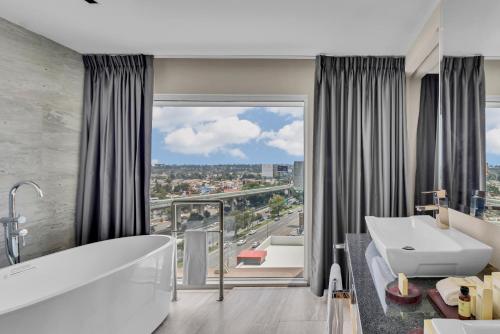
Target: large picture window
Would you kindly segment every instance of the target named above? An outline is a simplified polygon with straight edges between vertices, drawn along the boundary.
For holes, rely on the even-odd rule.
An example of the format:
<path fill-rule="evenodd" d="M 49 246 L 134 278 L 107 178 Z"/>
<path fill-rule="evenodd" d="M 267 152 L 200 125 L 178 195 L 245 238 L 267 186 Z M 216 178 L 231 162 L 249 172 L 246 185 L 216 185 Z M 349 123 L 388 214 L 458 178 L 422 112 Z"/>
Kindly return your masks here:
<path fill-rule="evenodd" d="M 173 199 L 222 199 L 224 203 L 225 238 L 223 248 L 227 278 L 303 278 L 304 265 L 304 101 L 283 99 L 264 101 L 241 98 L 232 98 L 228 101 L 193 99 L 185 101 L 156 98 L 153 113 L 151 196 L 151 225 L 153 233 L 169 234 L 172 226 L 170 206 Z M 190 205 L 181 207 L 178 219 L 179 232 L 178 237 L 178 273 L 182 276 L 183 254 L 183 234 L 189 230 L 209 230 L 215 228 L 219 222 L 217 208 L 209 205 Z M 209 234 L 208 249 L 208 277 L 215 277 L 218 269 L 218 236 Z"/>
<path fill-rule="evenodd" d="M 489 206 L 500 207 L 500 99 L 488 98 L 485 121 L 486 125 L 486 145 L 487 175 L 487 201 Z M 485 214 L 485 219 L 488 221 L 500 224 L 500 210 L 487 210 Z"/>

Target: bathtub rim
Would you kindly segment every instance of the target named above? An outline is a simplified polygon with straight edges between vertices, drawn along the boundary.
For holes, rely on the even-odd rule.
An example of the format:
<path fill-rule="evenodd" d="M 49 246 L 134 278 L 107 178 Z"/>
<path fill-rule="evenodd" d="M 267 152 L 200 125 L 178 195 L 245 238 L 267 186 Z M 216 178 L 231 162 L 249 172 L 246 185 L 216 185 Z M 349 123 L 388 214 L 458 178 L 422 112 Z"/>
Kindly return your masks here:
<path fill-rule="evenodd" d="M 150 238 L 152 237 L 157 238 L 170 239 L 165 244 L 127 263 L 105 272 L 101 275 L 97 275 L 91 279 L 84 282 L 80 282 L 76 284 L 71 284 L 66 287 L 55 292 L 47 294 L 42 297 L 32 299 L 28 302 L 11 307 L 10 308 L 0 309 L 0 317 L 5 316 L 12 312 L 28 307 L 71 291 L 93 283 L 101 279 L 114 274 L 122 270 L 132 266 L 153 255 L 169 247 L 173 242 L 173 238 L 171 236 L 163 235 L 141 235 L 139 236 L 133 236 L 111 239 L 105 240 L 71 248 L 39 257 L 14 265 L 15 266 L 22 265 L 38 259 L 56 255 L 61 252 L 70 251 L 74 251 L 79 248 L 84 247 L 90 247 L 95 244 L 101 242 L 111 242 L 119 239 L 138 238 Z M 12 265 L 1 269 L 13 268 Z"/>

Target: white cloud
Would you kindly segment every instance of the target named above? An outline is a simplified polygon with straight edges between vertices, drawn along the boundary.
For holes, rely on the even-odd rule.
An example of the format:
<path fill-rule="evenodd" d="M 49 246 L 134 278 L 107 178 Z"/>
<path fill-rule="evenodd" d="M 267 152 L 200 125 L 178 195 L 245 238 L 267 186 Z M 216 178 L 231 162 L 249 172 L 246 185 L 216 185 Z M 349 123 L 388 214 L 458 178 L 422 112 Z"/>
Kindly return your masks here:
<path fill-rule="evenodd" d="M 500 113 L 499 108 L 486 108 L 486 130 L 488 130 L 496 128 L 500 128 Z"/>
<path fill-rule="evenodd" d="M 191 127 L 208 122 L 211 122 L 225 118 L 238 116 L 254 108 L 252 107 L 190 107 L 154 106 L 153 111 L 153 127 L 163 132 L 169 132 L 182 127 Z M 291 116 L 296 119 L 302 119 L 304 112 L 303 107 L 265 107 L 267 111 L 283 116 Z"/>
<path fill-rule="evenodd" d="M 304 113 L 304 108 L 302 107 L 267 107 L 266 110 L 271 111 L 269 112 L 275 113 L 281 116 L 291 116 L 296 119 L 303 119 Z"/>
<path fill-rule="evenodd" d="M 261 131 L 258 125 L 247 120 L 241 120 L 233 116 L 191 127 L 183 127 L 168 133 L 164 139 L 164 143 L 170 151 L 186 154 L 201 154 L 207 156 L 212 153 L 224 151 L 234 156 L 245 156 L 241 150 L 232 148 L 233 145 L 243 144 L 259 137 Z"/>
<path fill-rule="evenodd" d="M 236 145 L 245 144 L 252 140 L 259 139 L 261 132 L 260 126 L 252 121 L 240 119 L 241 115 L 255 107 L 222 107 L 210 106 L 206 107 L 166 106 L 154 106 L 153 111 L 153 127 L 161 132 L 164 137 L 163 143 L 169 151 L 185 154 L 196 154 L 208 156 L 213 153 L 221 152 L 240 159 L 247 159 L 246 154 Z M 303 155 L 303 107 L 265 107 L 268 112 L 296 120 L 276 132 L 269 132 L 265 134 L 267 145 L 280 148 L 292 155 Z"/>
<path fill-rule="evenodd" d="M 227 153 L 234 157 L 242 159 L 242 160 L 247 159 L 247 157 L 245 153 L 241 150 L 237 148 L 233 148 L 228 150 Z"/>
<path fill-rule="evenodd" d="M 486 108 L 486 149 L 487 153 L 496 154 L 500 154 L 500 113 L 498 108 Z"/>
<path fill-rule="evenodd" d="M 288 154 L 296 156 L 302 156 L 304 153 L 304 121 L 295 121 L 291 123 L 286 125 L 276 132 L 272 131 L 268 132 L 264 132 L 261 136 L 261 139 L 265 140 L 268 146 L 275 147 L 283 150 L 287 152 Z"/>
<path fill-rule="evenodd" d="M 152 159 L 151 163 L 153 167 L 154 166 L 156 165 L 159 164 L 159 160 L 157 159 Z"/>
<path fill-rule="evenodd" d="M 236 116 L 245 112 L 252 108 L 248 107 L 181 107 L 159 106 L 155 106 L 153 109 L 153 127 L 165 133 L 184 127 L 193 127 L 202 124 Z"/>
<path fill-rule="evenodd" d="M 496 154 L 500 154 L 500 127 L 499 127 L 487 131 L 486 134 L 487 152 L 490 153 Z"/>

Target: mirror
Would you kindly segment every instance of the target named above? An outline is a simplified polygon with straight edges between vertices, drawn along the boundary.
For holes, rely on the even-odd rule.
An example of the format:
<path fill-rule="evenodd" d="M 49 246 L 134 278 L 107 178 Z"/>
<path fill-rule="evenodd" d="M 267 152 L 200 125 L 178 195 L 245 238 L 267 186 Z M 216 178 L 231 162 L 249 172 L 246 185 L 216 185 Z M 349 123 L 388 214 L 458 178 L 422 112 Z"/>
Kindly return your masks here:
<path fill-rule="evenodd" d="M 442 5 L 441 27 L 440 98 L 440 111 L 438 135 L 438 184 L 448 191 L 450 207 L 490 222 L 500 224 L 500 18 L 500 0 L 443 0 Z"/>
<path fill-rule="evenodd" d="M 439 91 L 439 36 L 441 12 L 438 5 L 426 20 L 423 27 L 409 49 L 406 55 L 406 66 L 407 116 L 408 144 L 412 153 L 408 157 L 408 163 L 411 175 L 416 175 L 410 186 L 410 193 L 415 195 L 411 200 L 411 208 L 414 204 L 419 207 L 425 207 L 433 201 L 432 196 L 425 193 L 435 189 L 434 182 L 435 157 Z M 417 212 L 428 214 L 427 209 L 424 210 L 417 208 Z"/>

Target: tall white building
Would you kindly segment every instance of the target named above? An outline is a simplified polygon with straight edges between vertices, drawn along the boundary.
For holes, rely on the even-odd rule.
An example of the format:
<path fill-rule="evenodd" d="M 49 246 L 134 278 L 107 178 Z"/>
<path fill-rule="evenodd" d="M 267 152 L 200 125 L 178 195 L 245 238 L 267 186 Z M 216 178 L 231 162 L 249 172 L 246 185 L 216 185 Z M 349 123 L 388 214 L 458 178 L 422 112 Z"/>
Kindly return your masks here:
<path fill-rule="evenodd" d="M 262 164 L 262 169 L 261 174 L 263 178 L 273 178 L 274 174 L 273 173 L 273 164 Z"/>
<path fill-rule="evenodd" d="M 294 161 L 293 170 L 293 179 L 294 187 L 296 188 L 303 189 L 304 185 L 304 161 Z"/>

